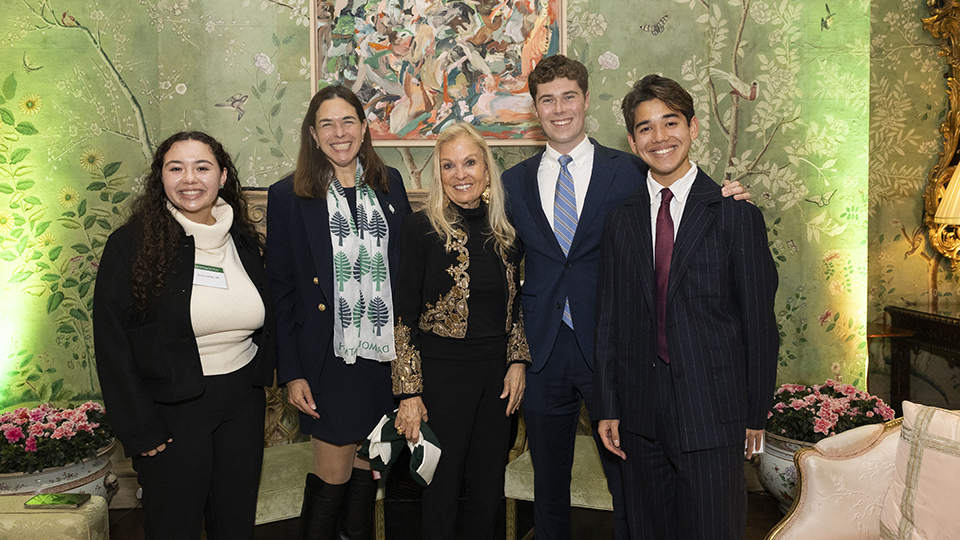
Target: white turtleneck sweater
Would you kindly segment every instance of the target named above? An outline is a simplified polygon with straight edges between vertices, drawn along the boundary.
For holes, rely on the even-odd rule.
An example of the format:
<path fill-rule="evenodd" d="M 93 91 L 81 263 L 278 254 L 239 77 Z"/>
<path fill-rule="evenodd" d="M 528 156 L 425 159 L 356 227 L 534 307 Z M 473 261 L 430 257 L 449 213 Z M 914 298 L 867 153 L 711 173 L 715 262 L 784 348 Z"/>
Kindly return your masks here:
<path fill-rule="evenodd" d="M 263 326 L 265 316 L 263 303 L 258 290 L 244 270 L 230 232 L 233 219 L 233 208 L 220 198 L 211 212 L 216 221 L 214 225 L 199 224 L 189 220 L 168 202 L 168 208 L 188 236 L 193 236 L 195 243 L 195 264 L 223 269 L 223 278 L 215 283 L 228 288 L 197 284 L 197 269 L 194 270 L 194 281 L 191 298 L 191 320 L 200 355 L 204 376 L 227 374 L 237 370 L 248 364 L 256 355 L 257 347 L 252 340 L 252 333 Z"/>

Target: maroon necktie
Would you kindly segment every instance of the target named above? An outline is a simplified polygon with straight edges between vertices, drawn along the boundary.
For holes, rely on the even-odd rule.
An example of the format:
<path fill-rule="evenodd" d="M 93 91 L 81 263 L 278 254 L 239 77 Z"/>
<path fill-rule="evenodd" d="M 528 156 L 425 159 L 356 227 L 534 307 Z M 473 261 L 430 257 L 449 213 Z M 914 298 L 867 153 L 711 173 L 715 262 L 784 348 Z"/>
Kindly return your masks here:
<path fill-rule="evenodd" d="M 670 203 L 673 197 L 672 191 L 665 187 L 661 192 L 661 203 L 656 222 L 655 271 L 656 284 L 658 356 L 665 363 L 669 364 L 670 359 L 667 344 L 666 327 L 666 300 L 671 261 L 674 244 L 674 226 L 670 211 Z"/>

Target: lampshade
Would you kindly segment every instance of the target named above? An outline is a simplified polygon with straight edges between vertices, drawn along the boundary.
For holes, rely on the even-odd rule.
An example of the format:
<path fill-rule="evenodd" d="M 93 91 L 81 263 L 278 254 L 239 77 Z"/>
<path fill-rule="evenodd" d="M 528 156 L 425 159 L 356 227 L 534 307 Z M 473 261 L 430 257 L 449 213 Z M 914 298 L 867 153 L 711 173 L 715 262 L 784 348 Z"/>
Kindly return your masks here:
<path fill-rule="evenodd" d="M 951 224 L 960 225 L 960 164 L 954 170 L 953 174 L 950 181 L 947 186 L 946 191 L 938 206 L 933 221 L 939 224 Z"/>

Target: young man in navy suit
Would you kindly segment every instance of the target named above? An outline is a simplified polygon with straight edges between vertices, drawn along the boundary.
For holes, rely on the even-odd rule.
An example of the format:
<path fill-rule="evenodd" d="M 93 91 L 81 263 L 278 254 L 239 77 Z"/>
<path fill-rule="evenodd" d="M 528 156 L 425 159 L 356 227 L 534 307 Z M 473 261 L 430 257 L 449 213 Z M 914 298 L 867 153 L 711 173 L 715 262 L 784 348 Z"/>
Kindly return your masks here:
<path fill-rule="evenodd" d="M 607 450 L 621 458 L 625 501 L 631 538 L 652 540 L 743 539 L 747 506 L 742 463 L 759 445 L 774 391 L 779 343 L 774 307 L 778 276 L 768 247 L 764 217 L 754 205 L 721 197 L 720 188 L 687 157 L 699 129 L 692 98 L 676 81 L 649 74 L 625 97 L 622 104 L 632 150 L 650 166 L 644 186 L 609 214 L 604 228 L 599 271 L 594 374 L 600 422 L 598 430 Z"/>
<path fill-rule="evenodd" d="M 581 63 L 558 54 L 541 60 L 527 80 L 548 145 L 543 151 L 503 173 L 511 216 L 525 254 L 525 282 L 521 293 L 526 333 L 533 363 L 527 373 L 524 411 L 535 474 L 535 534 L 538 540 L 570 539 L 570 482 L 580 401 L 585 400 L 589 413 L 596 411 L 593 396 L 593 358 L 594 320 L 600 240 L 605 214 L 645 184 L 647 165 L 634 155 L 602 146 L 585 135 L 585 121 L 589 104 L 588 73 Z M 602 449 L 602 441 L 594 433 L 613 500 L 617 540 L 628 538 L 618 459 Z M 744 192 L 736 183 L 723 189 L 727 196 Z"/>

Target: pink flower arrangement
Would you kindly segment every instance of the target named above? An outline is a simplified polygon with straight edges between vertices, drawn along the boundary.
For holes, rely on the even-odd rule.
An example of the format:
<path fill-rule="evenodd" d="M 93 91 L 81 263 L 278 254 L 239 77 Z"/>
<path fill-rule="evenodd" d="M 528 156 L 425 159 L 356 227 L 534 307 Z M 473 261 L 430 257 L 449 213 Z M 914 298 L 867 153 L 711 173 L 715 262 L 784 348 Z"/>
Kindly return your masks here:
<path fill-rule="evenodd" d="M 95 457 L 99 449 L 109 444 L 114 436 L 107 422 L 103 406 L 95 402 L 87 402 L 77 407 L 62 409 L 46 403 L 32 409 L 20 408 L 0 415 L 0 465 L 0 473 L 41 471 L 45 468 L 62 466 Z"/>
<path fill-rule="evenodd" d="M 829 379 L 822 385 L 807 386 L 798 384 L 784 384 L 775 391 L 774 402 L 768 414 L 766 430 L 773 434 L 792 439 L 813 443 L 851 428 L 864 425 L 880 423 L 894 418 L 894 411 L 880 399 L 851 385 Z"/>

